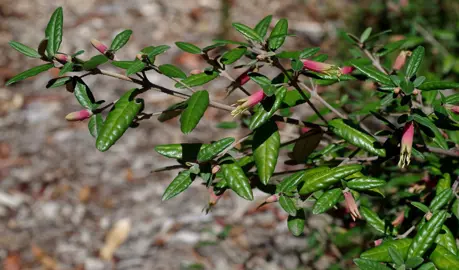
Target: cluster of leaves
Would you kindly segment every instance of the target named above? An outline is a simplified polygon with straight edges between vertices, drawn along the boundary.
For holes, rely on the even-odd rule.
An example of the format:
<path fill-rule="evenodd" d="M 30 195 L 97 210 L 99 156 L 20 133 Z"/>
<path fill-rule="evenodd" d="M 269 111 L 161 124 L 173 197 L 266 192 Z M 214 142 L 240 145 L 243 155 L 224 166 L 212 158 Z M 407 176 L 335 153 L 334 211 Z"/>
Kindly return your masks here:
<path fill-rule="evenodd" d="M 41 59 L 47 63 L 24 72 L 10 79 L 8 85 L 55 67 L 60 69 L 59 77 L 51 80 L 46 87 L 67 86 L 87 113 L 89 133 L 96 138 L 96 148 L 106 152 L 131 127 L 137 125 L 140 120 L 156 115 L 161 122 L 180 116 L 181 131 L 186 135 L 195 129 L 209 106 L 229 111 L 236 108 L 210 100 L 208 90 L 195 91 L 193 87 L 201 86 L 221 76 L 232 79 L 228 94 L 237 89 L 247 93 L 242 85 L 250 81 L 258 85 L 264 92 L 244 99 L 237 112 L 242 114 L 241 127 L 249 130 L 249 134 L 241 138 L 228 137 L 202 144 L 190 143 L 159 145 L 155 147 L 157 153 L 177 161 L 181 170 L 164 192 L 163 200 L 168 200 L 183 192 L 197 179 L 217 197 L 230 190 L 246 200 L 254 200 L 253 189 L 257 188 L 270 195 L 265 203 L 278 202 L 288 215 L 287 227 L 296 236 L 302 235 L 307 217 L 312 214 L 329 213 L 347 223 L 345 227 L 366 228 L 359 236 L 365 239 L 353 256 L 361 254 L 354 262 L 362 269 L 459 269 L 459 260 L 455 237 L 457 221 L 452 214 L 459 218 L 459 202 L 456 198 L 457 182 L 451 182 L 459 173 L 457 145 L 459 141 L 459 119 L 454 110 L 459 102 L 459 94 L 445 95 L 442 90 L 459 88 L 459 83 L 425 78 L 418 74 L 426 51 L 423 46 L 402 48 L 412 51 L 403 68 L 392 69 L 390 61 L 380 62 L 380 58 L 398 54 L 405 40 L 382 45 L 378 42 L 388 31 L 373 34 L 369 27 L 359 37 L 345 33 L 355 57 L 346 63 L 353 73 L 345 72 L 339 66 L 322 63 L 327 60 L 327 54 L 318 54 L 319 48 L 290 51 L 280 50 L 289 34 L 287 19 L 279 19 L 270 32 L 272 16 L 265 17 L 253 28 L 237 22 L 232 25 L 247 41 L 218 40 L 204 48 L 185 42 L 177 42 L 175 46 L 188 53 L 200 55 L 210 65 L 202 72 L 188 76 L 179 68 L 170 64 L 157 64 L 154 58 L 170 49 L 168 45 L 150 46 L 141 50 L 134 60 L 118 60 L 115 53 L 129 42 L 132 31 L 126 30 L 116 35 L 110 46 L 103 49 L 96 47 L 102 53 L 87 60 L 81 58 L 82 51 L 70 55 L 59 51 L 62 38 L 63 12 L 59 7 L 52 15 L 45 32 L 45 38 L 36 50 L 17 42 L 10 43 L 13 48 L 27 56 Z M 126 92 L 114 102 L 97 101 L 84 81 L 84 76 L 101 74 L 132 82 L 141 86 Z M 185 99 L 158 113 L 145 114 L 143 99 L 136 97 L 149 90 L 161 91 Z M 331 104 L 317 94 L 317 87 L 347 83 L 361 87 L 362 91 L 348 91 Z M 150 82 L 145 74 L 151 70 L 176 81 L 175 87 L 192 93 L 168 89 Z M 293 140 L 281 143 L 281 134 L 277 122 L 296 125 L 303 131 Z M 286 164 L 304 166 L 300 170 L 275 172 L 281 150 L 286 150 L 290 159 Z M 317 114 L 308 119 L 290 118 L 294 109 L 309 105 Z M 408 168 L 397 168 L 400 149 L 414 155 Z M 280 73 L 272 79 L 259 72 L 267 66 L 275 67 Z M 107 63 L 124 70 L 124 74 L 107 72 L 99 67 Z M 245 71 L 235 80 L 227 74 L 231 67 Z M 364 222 L 355 223 L 342 213 L 343 203 L 353 218 L 362 218 Z M 356 81 L 372 81 L 375 88 L 369 91 Z M 368 248 L 375 237 L 382 243 L 361 253 L 361 247 Z M 333 236 L 331 240 L 344 250 L 350 248 Z M 413 124 L 415 136 L 406 133 L 402 128 Z M 310 100 L 315 98 L 325 107 L 319 110 Z M 220 123 L 222 128 L 235 128 L 233 123 Z M 371 129 L 362 122 L 363 118 L 372 120 Z M 319 67 L 305 69 L 306 60 Z M 69 72 L 85 74 L 68 77 Z M 215 58 L 210 55 L 213 51 L 219 52 Z M 330 120 L 332 113 L 339 117 Z M 104 118 L 105 109 L 111 109 Z"/>

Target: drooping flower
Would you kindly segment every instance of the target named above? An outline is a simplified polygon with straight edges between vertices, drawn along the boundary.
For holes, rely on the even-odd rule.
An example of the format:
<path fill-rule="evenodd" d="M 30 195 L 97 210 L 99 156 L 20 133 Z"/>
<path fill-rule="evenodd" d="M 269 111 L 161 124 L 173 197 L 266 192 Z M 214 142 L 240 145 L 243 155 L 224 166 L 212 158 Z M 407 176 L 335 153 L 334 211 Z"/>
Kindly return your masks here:
<path fill-rule="evenodd" d="M 448 109 L 455 114 L 459 114 L 459 106 L 455 105 L 445 104 L 447 105 L 444 105 L 446 109 Z"/>
<path fill-rule="evenodd" d="M 56 53 L 54 56 L 56 60 L 60 62 L 62 64 L 64 64 L 71 61 L 71 56 L 61 53 Z"/>
<path fill-rule="evenodd" d="M 400 226 L 403 222 L 405 217 L 405 213 L 406 212 L 402 211 L 398 213 L 396 217 L 392 222 L 391 224 L 395 227 Z"/>
<path fill-rule="evenodd" d="M 89 118 L 93 115 L 92 111 L 85 109 L 83 110 L 82 110 L 70 113 L 65 117 L 67 121 L 81 121 Z"/>
<path fill-rule="evenodd" d="M 303 68 L 306 69 L 316 72 L 323 73 L 323 74 L 341 76 L 342 72 L 339 67 L 338 67 L 334 65 L 324 63 L 306 59 L 305 59 L 301 61 L 303 62 Z"/>
<path fill-rule="evenodd" d="M 351 215 L 351 216 L 354 221 L 358 218 L 359 219 L 361 219 L 361 216 L 354 198 L 352 194 L 349 190 L 345 190 L 343 193 L 345 198 L 345 204 L 347 209 Z"/>
<path fill-rule="evenodd" d="M 397 57 L 394 63 L 393 64 L 392 69 L 396 71 L 402 69 L 406 61 L 407 56 L 408 56 L 412 53 L 409 51 L 401 51 Z"/>
<path fill-rule="evenodd" d="M 400 168 L 404 168 L 408 166 L 410 162 L 411 153 L 414 134 L 414 124 L 411 120 L 411 122 L 407 122 L 404 127 L 404 128 L 401 141 L 400 159 L 398 165 Z"/>
<path fill-rule="evenodd" d="M 92 38 L 91 43 L 95 49 L 96 48 L 101 54 L 105 54 L 107 52 L 108 48 L 107 46 L 98 40 L 94 39 L 93 40 Z"/>
<path fill-rule="evenodd" d="M 355 68 L 351 66 L 343 66 L 345 67 L 341 67 L 340 70 L 342 74 L 350 74 Z"/>
<path fill-rule="evenodd" d="M 243 99 L 238 100 L 236 103 L 238 106 L 231 113 L 232 116 L 236 116 L 251 108 L 262 101 L 266 95 L 265 94 L 262 90 L 258 90 L 253 94 Z"/>

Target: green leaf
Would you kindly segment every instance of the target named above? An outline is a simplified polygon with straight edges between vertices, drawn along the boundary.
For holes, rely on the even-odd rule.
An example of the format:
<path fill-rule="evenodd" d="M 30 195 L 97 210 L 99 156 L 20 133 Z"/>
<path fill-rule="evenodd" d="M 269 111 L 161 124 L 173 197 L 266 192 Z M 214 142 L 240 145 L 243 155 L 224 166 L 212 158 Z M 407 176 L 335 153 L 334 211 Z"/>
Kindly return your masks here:
<path fill-rule="evenodd" d="M 200 48 L 193 44 L 185 42 L 177 42 L 175 43 L 178 48 L 179 48 L 183 51 L 193 54 L 201 54 L 202 52 Z"/>
<path fill-rule="evenodd" d="M 437 245 L 435 249 L 431 254 L 429 258 L 435 265 L 439 270 L 455 269 L 459 269 L 459 258 L 455 255 L 449 252 L 447 249 L 440 245 Z"/>
<path fill-rule="evenodd" d="M 324 192 L 319 198 L 314 205 L 313 210 L 313 214 L 320 214 L 324 213 L 330 209 L 338 203 L 343 197 L 342 190 L 339 188 L 335 188 Z"/>
<path fill-rule="evenodd" d="M 426 78 L 423 76 L 419 76 L 421 77 L 417 77 L 413 82 L 414 87 L 416 87 L 416 88 L 420 86 L 425 80 Z"/>
<path fill-rule="evenodd" d="M 280 142 L 280 135 L 276 124 L 272 121 L 270 121 L 258 128 L 254 131 L 253 140 L 253 144 L 252 146 L 254 155 L 255 162 L 260 180 L 266 186 L 275 170 L 279 154 Z"/>
<path fill-rule="evenodd" d="M 104 64 L 105 63 L 109 60 L 108 59 L 105 55 L 97 55 L 86 61 L 83 65 L 83 69 L 87 70 L 91 70 L 96 68 L 100 65 Z"/>
<path fill-rule="evenodd" d="M 81 81 L 82 80 L 77 80 L 74 90 L 74 94 L 79 104 L 85 108 L 89 109 L 93 109 L 98 105 L 95 102 L 93 95 L 88 86 Z"/>
<path fill-rule="evenodd" d="M 419 202 L 411 202 L 412 205 L 425 213 L 427 213 L 431 210 L 428 209 L 430 208 L 425 205 Z"/>
<path fill-rule="evenodd" d="M 94 114 L 96 115 L 92 115 L 88 123 L 88 128 L 89 130 L 91 135 L 95 138 L 97 138 L 98 134 L 99 134 L 101 129 L 103 125 L 103 119 L 101 115 L 99 114 Z"/>
<path fill-rule="evenodd" d="M 46 64 L 34 67 L 19 74 L 7 81 L 5 85 L 7 86 L 17 82 L 39 74 L 50 69 L 54 67 L 55 66 L 51 63 L 47 63 L 49 64 Z"/>
<path fill-rule="evenodd" d="M 303 62 L 298 59 L 292 59 L 291 62 L 291 66 L 294 71 L 298 71 L 297 72 L 302 70 L 304 66 Z"/>
<path fill-rule="evenodd" d="M 418 70 L 422 62 L 425 52 L 425 50 L 423 46 L 418 46 L 412 53 L 407 64 L 406 73 L 407 78 L 410 78 L 414 76 Z"/>
<path fill-rule="evenodd" d="M 53 13 L 49 21 L 45 31 L 45 36 L 48 41 L 47 43 L 46 50 L 48 57 L 53 57 L 59 49 L 62 41 L 63 31 L 63 12 L 62 7 L 58 7 Z"/>
<path fill-rule="evenodd" d="M 429 207 L 431 212 L 434 212 L 440 209 L 444 206 L 448 204 L 453 198 L 454 195 L 452 190 L 451 188 L 447 188 L 436 196 L 435 197 L 431 202 L 430 207 Z"/>
<path fill-rule="evenodd" d="M 270 79 L 264 75 L 259 73 L 253 72 L 251 72 L 247 75 L 249 75 L 250 79 L 254 81 L 256 83 L 262 88 L 264 93 L 268 96 L 272 96 L 275 92 L 276 90 L 275 86 L 273 86 Z"/>
<path fill-rule="evenodd" d="M 302 181 L 315 175 L 329 170 L 329 168 L 324 166 L 320 167 L 318 167 L 311 169 L 297 172 L 285 178 L 281 183 L 276 186 L 276 193 L 286 192 L 290 192 L 294 190 Z"/>
<path fill-rule="evenodd" d="M 319 128 L 314 128 L 301 135 L 299 139 L 296 142 L 294 146 L 290 157 L 294 160 L 299 163 L 305 163 L 310 154 L 316 149 L 320 142 L 323 136 L 323 131 Z"/>
<path fill-rule="evenodd" d="M 46 88 L 55 88 L 64 85 L 73 79 L 71 78 L 73 77 L 67 76 L 63 77 L 61 77 L 52 79 L 47 83 Z"/>
<path fill-rule="evenodd" d="M 256 107 L 255 113 L 252 117 L 249 127 L 252 130 L 256 129 L 269 120 L 280 107 L 284 98 L 286 94 L 287 89 L 283 86 L 276 90 L 274 101 L 272 104 L 266 104 L 270 101 L 269 98 L 265 98 L 260 105 Z"/>
<path fill-rule="evenodd" d="M 330 121 L 329 122 L 329 127 L 331 131 L 351 144 L 363 149 L 373 154 L 383 157 L 386 155 L 385 149 L 381 147 L 375 138 L 356 129 L 347 124 L 343 119 L 335 119 Z"/>
<path fill-rule="evenodd" d="M 399 41 L 392 42 L 385 45 L 384 47 L 377 51 L 376 55 L 380 57 L 388 54 L 397 50 L 404 44 L 406 40 L 397 40 Z"/>
<path fill-rule="evenodd" d="M 442 134 L 436 126 L 429 118 L 416 114 L 414 114 L 413 117 L 414 121 L 423 126 L 427 128 L 434 134 L 434 138 L 433 140 L 437 145 L 443 149 L 448 150 L 448 146 L 446 141 Z"/>
<path fill-rule="evenodd" d="M 126 75 L 129 76 L 138 72 L 141 72 L 146 67 L 146 63 L 142 61 L 137 59 L 126 71 Z"/>
<path fill-rule="evenodd" d="M 436 196 L 437 196 L 442 192 L 447 189 L 451 188 L 451 178 L 449 173 L 444 173 L 442 177 L 442 178 L 439 179 L 436 186 Z"/>
<path fill-rule="evenodd" d="M 165 52 L 169 49 L 170 49 L 170 46 L 166 45 L 160 45 L 155 47 L 154 47 L 150 50 L 145 51 L 145 52 L 150 60 L 154 58 L 156 56 Z"/>
<path fill-rule="evenodd" d="M 297 212 L 296 216 L 289 216 L 287 222 L 288 228 L 291 233 L 295 236 L 299 236 L 303 233 L 305 224 L 305 216 L 304 211 L 300 210 L 302 211 L 297 211 Z"/>
<path fill-rule="evenodd" d="M 403 255 L 396 249 L 392 247 L 389 247 L 388 250 L 390 256 L 392 260 L 396 265 L 400 265 L 404 264 L 404 262 Z"/>
<path fill-rule="evenodd" d="M 360 42 L 363 43 L 367 40 L 370 35 L 371 35 L 372 29 L 373 28 L 369 27 L 365 29 L 363 33 L 362 33 L 360 38 Z"/>
<path fill-rule="evenodd" d="M 362 270 L 389 270 L 392 269 L 380 263 L 374 261 L 362 259 L 361 259 L 358 258 L 353 260 L 356 265 Z"/>
<path fill-rule="evenodd" d="M 230 122 L 221 122 L 216 125 L 217 128 L 226 129 L 234 129 L 238 127 L 239 125 L 238 123 L 233 121 L 228 121 Z"/>
<path fill-rule="evenodd" d="M 211 144 L 207 146 L 203 146 L 199 152 L 198 157 L 197 155 L 198 162 L 204 162 L 208 161 L 212 159 L 223 151 L 227 148 L 233 143 L 234 143 L 235 139 L 231 137 L 227 137 L 229 138 L 224 138 Z"/>
<path fill-rule="evenodd" d="M 341 166 L 318 173 L 305 179 L 305 182 L 299 192 L 302 195 L 306 195 L 317 191 L 326 189 L 339 181 L 339 180 L 362 170 L 362 166 L 357 164 L 353 165 L 345 165 Z"/>
<path fill-rule="evenodd" d="M 446 97 L 444 101 L 444 103 L 449 104 L 459 104 L 459 94 L 453 94 L 451 95 Z M 459 84 L 458 87 L 459 89 Z"/>
<path fill-rule="evenodd" d="M 106 151 L 120 138 L 133 122 L 135 118 L 140 111 L 143 107 L 143 99 L 134 99 L 136 93 L 139 89 L 132 89 L 120 97 L 120 98 L 114 105 L 112 109 L 109 113 L 101 130 L 97 138 L 96 142 L 96 146 L 98 150 L 102 152 Z"/>
<path fill-rule="evenodd" d="M 223 178 L 227 181 L 228 186 L 241 197 L 247 200 L 253 200 L 253 195 L 249 180 L 245 175 L 241 167 L 236 163 L 231 163 L 229 164 L 222 164 L 221 169 L 223 174 Z"/>
<path fill-rule="evenodd" d="M 116 35 L 112 42 L 109 49 L 115 52 L 117 51 L 126 45 L 129 40 L 131 35 L 132 35 L 132 30 L 125 30 Z"/>
<path fill-rule="evenodd" d="M 205 90 L 195 92 L 188 100 L 187 103 L 187 108 L 183 112 L 180 119 L 181 127 L 181 131 L 185 134 L 190 133 L 197 125 L 204 114 L 209 104 L 209 93 Z"/>
<path fill-rule="evenodd" d="M 372 66 L 365 66 L 358 62 L 352 61 L 351 64 L 357 69 L 371 79 L 384 85 L 394 86 L 394 85 L 389 76 L 376 69 Z"/>
<path fill-rule="evenodd" d="M 128 69 L 137 61 L 112 61 L 111 64 L 117 67 L 124 69 Z"/>
<path fill-rule="evenodd" d="M 428 262 L 428 263 L 423 264 L 417 269 L 420 270 L 437 270 L 437 269 L 433 263 L 432 262 Z"/>
<path fill-rule="evenodd" d="M 283 195 L 282 194 L 279 198 L 279 203 L 284 211 L 288 213 L 291 216 L 296 216 L 297 212 L 297 208 L 296 208 L 294 199 Z"/>
<path fill-rule="evenodd" d="M 185 143 L 183 144 L 176 144 L 158 145 L 154 148 L 156 152 L 166 157 L 170 158 L 183 160 L 188 161 L 196 161 L 199 152 L 205 145 L 197 143 Z"/>
<path fill-rule="evenodd" d="M 371 225 L 374 229 L 383 234 L 387 233 L 386 232 L 386 227 L 384 221 L 380 219 L 376 213 L 368 208 L 363 206 L 360 207 L 360 212 L 369 225 Z"/>
<path fill-rule="evenodd" d="M 11 47 L 24 55 L 33 58 L 41 58 L 41 56 L 36 50 L 25 45 L 21 43 L 13 41 L 10 41 L 9 44 Z"/>
<path fill-rule="evenodd" d="M 287 91 L 286 95 L 281 106 L 281 108 L 287 108 L 294 107 L 298 105 L 300 105 L 306 102 L 306 101 L 302 95 L 297 91 Z M 310 93 L 306 92 L 303 92 L 304 96 L 308 97 L 306 98 L 309 99 L 310 97 Z"/>
<path fill-rule="evenodd" d="M 233 49 L 224 53 L 221 58 L 221 62 L 226 65 L 229 65 L 235 62 L 245 55 L 247 48 L 245 47 L 239 47 L 234 49 Z"/>
<path fill-rule="evenodd" d="M 171 64 L 163 64 L 158 67 L 162 74 L 163 74 L 169 77 L 176 78 L 184 79 L 187 77 L 185 73 L 177 67 Z"/>
<path fill-rule="evenodd" d="M 220 44 L 226 45 L 229 44 L 238 45 L 247 47 L 251 46 L 247 43 L 241 42 L 230 40 L 214 39 L 213 42 Z"/>
<path fill-rule="evenodd" d="M 266 36 L 267 32 L 268 29 L 272 20 L 272 15 L 269 15 L 264 18 L 255 26 L 254 31 L 262 38 L 264 38 Z"/>
<path fill-rule="evenodd" d="M 404 238 L 402 239 L 385 241 L 381 244 L 364 252 L 359 256 L 364 259 L 381 262 L 387 262 L 392 263 L 393 261 L 388 251 L 389 247 L 391 247 L 398 251 L 402 256 L 403 259 L 405 260 L 407 256 L 408 250 L 413 240 L 409 238 Z"/>
<path fill-rule="evenodd" d="M 455 237 L 446 225 L 442 225 L 442 230 L 438 235 L 435 240 L 435 244 L 436 243 L 446 248 L 447 250 L 457 256 L 458 252 L 458 251 Z"/>
<path fill-rule="evenodd" d="M 62 70 L 60 70 L 58 75 L 61 76 L 68 72 L 71 72 L 73 69 L 74 64 L 72 62 L 68 62 L 60 69 Z"/>
<path fill-rule="evenodd" d="M 424 259 L 420 257 L 414 257 L 409 259 L 408 259 L 405 264 L 407 268 L 415 268 L 421 264 L 423 263 Z"/>
<path fill-rule="evenodd" d="M 165 201 L 170 199 L 176 196 L 184 191 L 192 184 L 193 180 L 191 174 L 189 170 L 187 170 L 181 172 L 177 175 L 166 189 L 162 197 L 162 201 Z"/>
<path fill-rule="evenodd" d="M 233 23 L 232 26 L 247 39 L 252 41 L 256 41 L 261 43 L 263 40 L 261 36 L 259 34 L 249 27 L 243 24 L 239 23 Z"/>
<path fill-rule="evenodd" d="M 458 89 L 459 87 L 459 83 L 455 82 L 441 81 L 431 81 L 429 82 L 425 82 L 421 84 L 418 88 L 419 89 L 425 91 L 439 90 L 454 89 Z"/>
<path fill-rule="evenodd" d="M 274 51 L 281 47 L 283 44 L 288 33 L 288 21 L 285 19 L 280 19 L 276 24 L 272 31 L 268 40 L 269 48 Z"/>
<path fill-rule="evenodd" d="M 443 210 L 436 213 L 434 213 L 430 220 L 422 226 L 414 238 L 412 243 L 410 246 L 408 253 L 408 258 L 417 257 L 422 257 L 433 244 L 443 225 L 447 218 L 448 214 L 446 211 Z"/>
<path fill-rule="evenodd" d="M 320 48 L 318 47 L 314 47 L 312 48 L 308 48 L 303 50 L 299 55 L 299 59 L 303 59 L 311 57 L 315 54 L 320 51 Z"/>
<path fill-rule="evenodd" d="M 202 85 L 211 81 L 219 76 L 219 73 L 215 71 L 210 71 L 212 72 L 205 72 L 197 74 L 194 74 L 185 79 L 180 82 L 182 83 L 176 83 L 175 86 L 177 88 L 186 88 L 183 84 L 187 85 L 190 87 L 198 86 Z"/>
<path fill-rule="evenodd" d="M 366 177 L 360 177 L 351 180 L 346 183 L 347 187 L 348 187 L 355 190 L 366 190 L 383 186 L 387 183 L 383 180 L 377 179 L 378 178 Z"/>

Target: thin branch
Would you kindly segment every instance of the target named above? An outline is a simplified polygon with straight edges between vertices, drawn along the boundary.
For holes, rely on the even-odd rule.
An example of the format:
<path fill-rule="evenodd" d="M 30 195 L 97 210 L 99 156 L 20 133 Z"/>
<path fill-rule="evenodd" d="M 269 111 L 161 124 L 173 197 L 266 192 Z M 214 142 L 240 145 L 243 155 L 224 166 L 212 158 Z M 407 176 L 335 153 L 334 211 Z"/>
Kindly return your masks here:
<path fill-rule="evenodd" d="M 347 116 L 346 116 L 337 110 L 321 97 L 317 92 L 318 91 L 314 91 L 303 83 L 300 82 L 299 85 L 304 88 L 315 98 L 339 117 L 345 119 L 347 119 Z"/>
<path fill-rule="evenodd" d="M 385 74 L 388 74 L 386 70 L 384 69 L 380 63 L 379 59 L 375 58 L 367 49 L 363 49 L 363 51 L 372 62 L 373 66 L 375 66 L 377 69 Z"/>
<path fill-rule="evenodd" d="M 430 34 L 429 31 L 428 31 L 419 24 L 418 23 L 414 23 L 415 29 L 428 41 L 434 46 L 438 47 L 442 53 L 446 56 L 448 56 L 450 55 L 447 49 Z"/>
<path fill-rule="evenodd" d="M 224 70 L 220 70 L 220 75 L 226 78 L 232 82 L 233 83 L 235 83 L 236 82 L 234 78 L 233 78 Z M 238 90 L 239 89 L 248 96 L 250 96 L 250 93 L 241 85 L 237 85 Z"/>

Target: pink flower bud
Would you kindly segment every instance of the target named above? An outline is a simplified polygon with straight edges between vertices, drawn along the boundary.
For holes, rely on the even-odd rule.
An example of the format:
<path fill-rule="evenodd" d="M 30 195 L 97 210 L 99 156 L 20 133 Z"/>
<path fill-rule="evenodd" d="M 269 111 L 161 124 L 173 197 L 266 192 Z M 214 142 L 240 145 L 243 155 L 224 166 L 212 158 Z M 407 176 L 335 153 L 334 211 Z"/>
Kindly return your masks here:
<path fill-rule="evenodd" d="M 82 110 L 70 113 L 65 117 L 67 121 L 79 121 L 84 120 L 91 117 L 93 115 L 92 111 L 84 109 L 85 110 Z"/>
<path fill-rule="evenodd" d="M 330 75 L 334 75 L 338 76 L 342 74 L 340 68 L 336 66 L 333 65 L 320 62 L 319 62 L 306 59 L 302 60 L 304 67 L 304 69 L 307 69 L 313 71 Z"/>
<path fill-rule="evenodd" d="M 382 237 L 381 239 L 378 239 L 374 241 L 375 247 L 380 245 L 383 241 Z"/>
<path fill-rule="evenodd" d="M 399 226 L 403 223 L 405 215 L 404 211 L 402 211 L 398 213 L 396 217 L 392 222 L 393 223 L 391 223 L 394 227 Z"/>
<path fill-rule="evenodd" d="M 400 93 L 401 89 L 400 87 L 395 87 L 397 88 L 393 88 L 395 89 L 393 90 L 396 95 L 398 95 Z"/>
<path fill-rule="evenodd" d="M 414 134 L 414 124 L 411 120 L 411 122 L 407 122 L 404 127 L 401 142 L 400 159 L 398 165 L 400 168 L 404 168 L 408 166 L 410 162 L 411 153 Z"/>
<path fill-rule="evenodd" d="M 243 73 L 237 77 L 236 82 L 237 84 L 241 86 L 247 83 L 250 79 L 249 75 L 248 77 L 248 72 L 250 71 L 247 71 Z"/>
<path fill-rule="evenodd" d="M 270 203 L 277 202 L 279 200 L 279 196 L 278 194 L 274 194 L 272 195 L 267 198 L 266 198 L 264 202 L 266 203 Z"/>
<path fill-rule="evenodd" d="M 311 130 L 313 129 L 309 127 L 302 127 L 300 130 L 300 134 L 304 134 L 310 131 Z"/>
<path fill-rule="evenodd" d="M 236 102 L 239 106 L 236 107 L 231 113 L 232 116 L 236 116 L 242 113 L 248 109 L 251 108 L 262 101 L 266 95 L 264 94 L 263 90 L 259 90 L 247 98 L 241 99 Z"/>
<path fill-rule="evenodd" d="M 213 166 L 211 171 L 213 175 L 214 174 L 215 174 L 219 172 L 221 167 L 218 165 L 214 165 L 216 166 Z"/>
<path fill-rule="evenodd" d="M 347 190 L 343 192 L 345 198 L 345 202 L 347 210 L 348 210 L 351 215 L 351 216 L 354 221 L 358 218 L 361 219 L 361 216 L 359 212 L 358 207 L 353 196 L 351 192 Z"/>
<path fill-rule="evenodd" d="M 91 43 L 95 49 L 96 48 L 101 54 L 105 54 L 107 52 L 108 48 L 106 45 L 99 41 L 95 39 L 93 39 L 92 38 Z"/>
<path fill-rule="evenodd" d="M 60 53 L 56 53 L 58 54 L 54 54 L 56 55 L 54 56 L 56 60 L 60 62 L 62 64 L 64 64 L 71 61 L 71 56 L 64 54 Z"/>
<path fill-rule="evenodd" d="M 406 61 L 407 56 L 408 56 L 412 53 L 408 51 L 401 51 L 397 57 L 394 63 L 393 64 L 392 69 L 397 71 L 403 68 L 404 65 Z"/>
<path fill-rule="evenodd" d="M 452 106 L 451 109 L 452 112 L 456 114 L 459 114 L 459 106 Z"/>
<path fill-rule="evenodd" d="M 340 69 L 341 73 L 344 74 L 350 74 L 355 68 L 351 66 L 345 66 L 341 68 Z"/>

